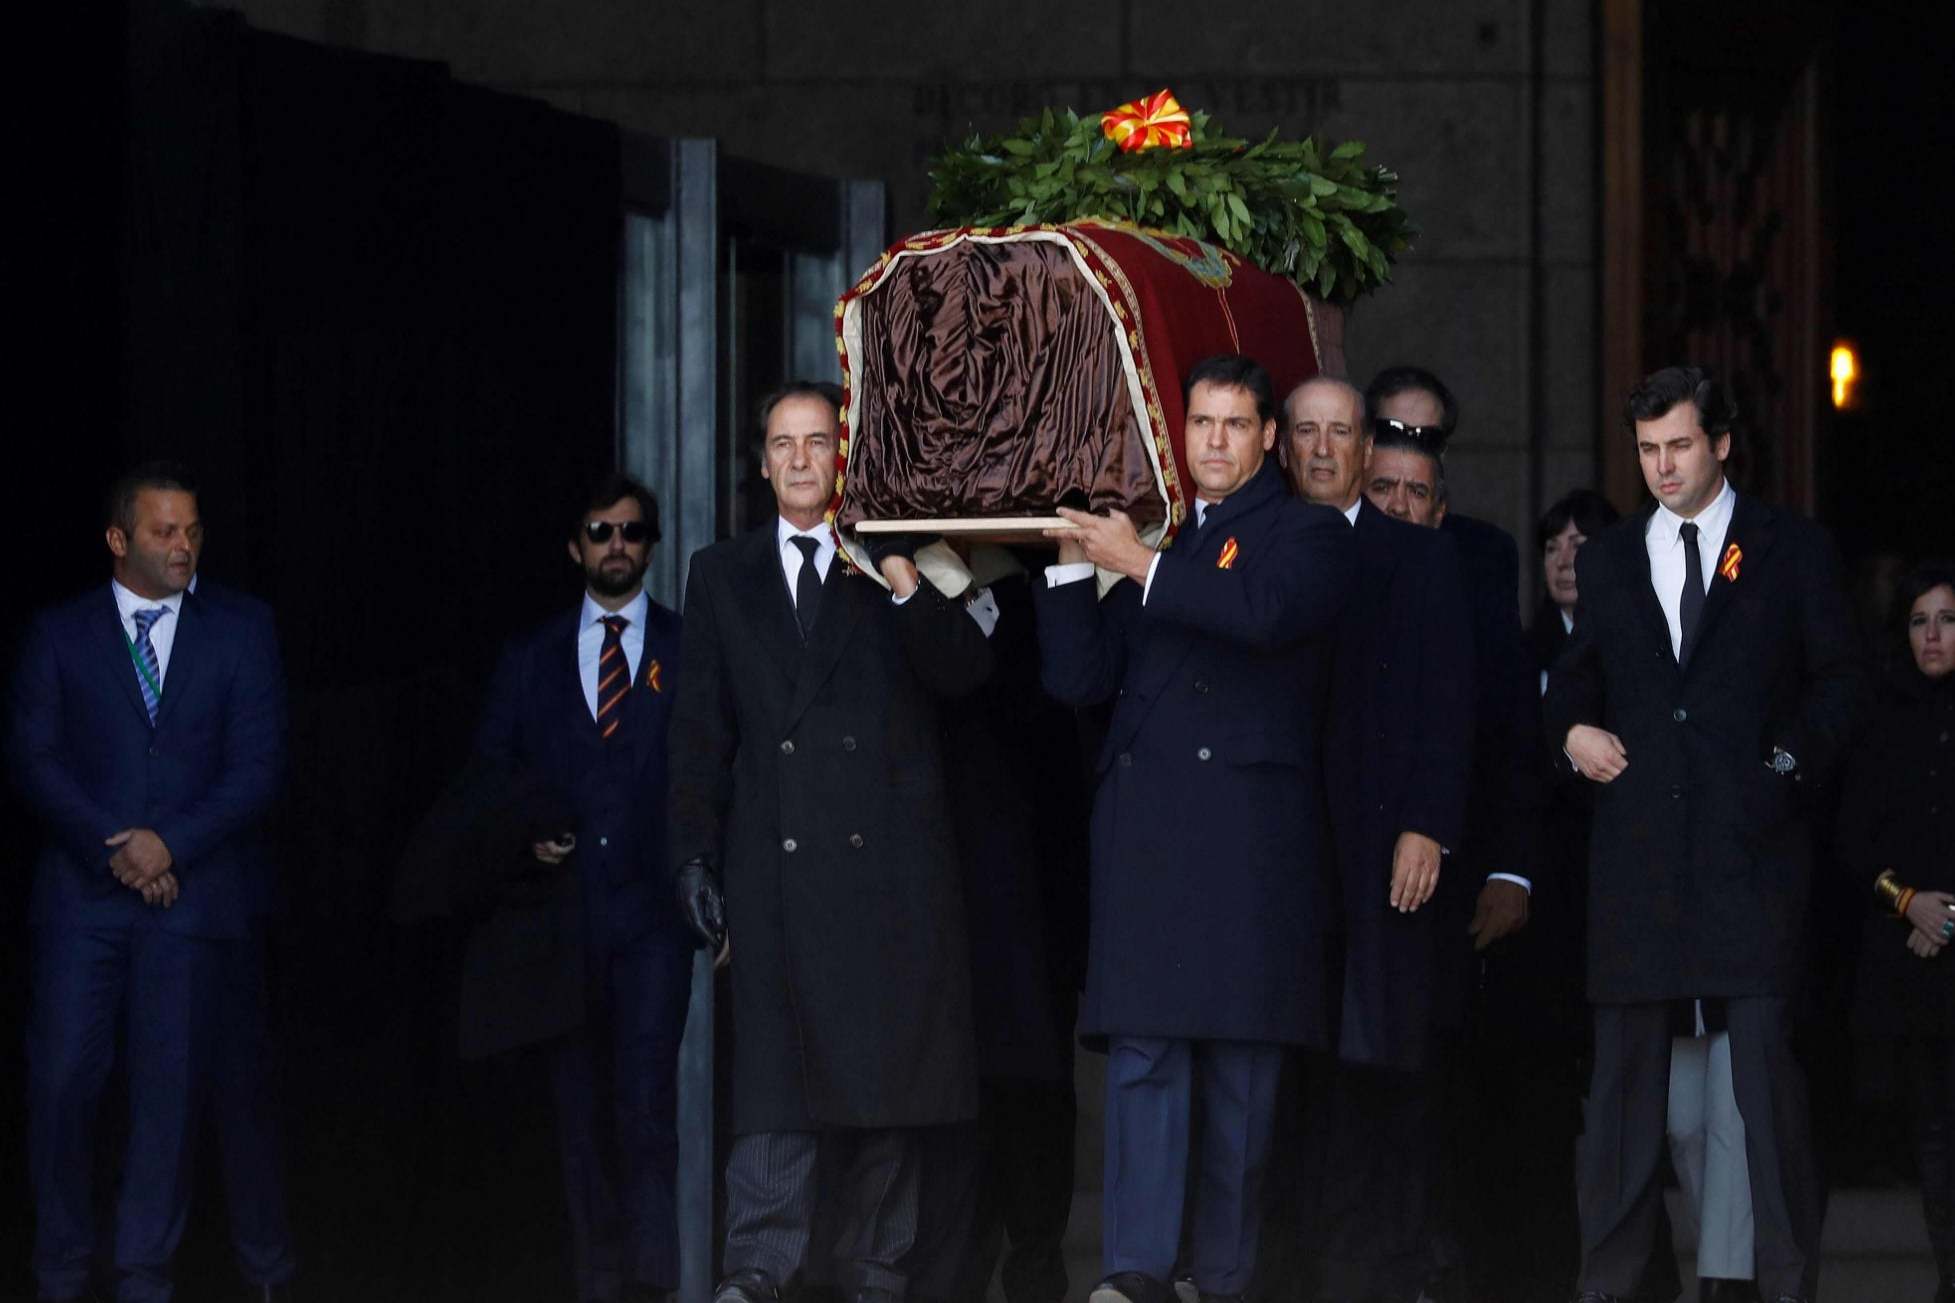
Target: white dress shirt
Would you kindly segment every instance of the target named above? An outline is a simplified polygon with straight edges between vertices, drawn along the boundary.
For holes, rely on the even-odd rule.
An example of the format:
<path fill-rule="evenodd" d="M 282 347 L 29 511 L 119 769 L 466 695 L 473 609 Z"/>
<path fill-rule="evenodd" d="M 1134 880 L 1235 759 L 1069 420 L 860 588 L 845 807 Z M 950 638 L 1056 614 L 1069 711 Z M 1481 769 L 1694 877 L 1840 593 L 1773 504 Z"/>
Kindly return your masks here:
<path fill-rule="evenodd" d="M 579 671 L 587 707 L 595 721 L 598 708 L 598 671 L 605 631 L 603 619 L 613 613 L 604 609 L 587 592 L 582 605 L 577 643 Z M 641 664 L 650 599 L 641 591 L 630 603 L 616 612 L 628 621 L 620 636 L 621 647 L 627 662 L 627 682 L 635 682 Z"/>
<path fill-rule="evenodd" d="M 1342 513 L 1351 525 L 1355 526 L 1363 501 L 1363 497 L 1361 493 L 1346 510 L 1345 508 Z"/>
<path fill-rule="evenodd" d="M 777 517 L 777 535 L 779 556 L 791 602 L 794 598 L 801 568 L 805 561 L 802 550 L 790 540 L 797 537 L 805 537 L 815 540 L 817 547 L 814 559 L 818 581 L 824 583 L 836 551 L 836 545 L 831 531 L 824 525 L 808 530 L 801 530 L 784 518 Z"/>
<path fill-rule="evenodd" d="M 1684 551 L 1680 531 L 1685 520 L 1660 503 L 1648 522 L 1645 539 L 1650 569 L 1650 581 L 1667 620 L 1674 657 L 1680 657 L 1682 640 L 1681 603 L 1685 574 Z M 1735 493 L 1727 479 L 1715 499 L 1694 518 L 1699 530 L 1697 543 L 1701 578 L 1707 595 L 1721 557 L 1735 502 Z"/>
<path fill-rule="evenodd" d="M 137 611 L 163 607 L 170 613 L 152 622 L 148 639 L 158 659 L 157 688 L 161 688 L 167 678 L 175 634 L 179 621 L 183 596 L 181 592 L 156 600 L 141 597 L 112 579 L 111 585 L 125 636 L 133 649 L 137 636 L 137 628 L 134 616 Z"/>

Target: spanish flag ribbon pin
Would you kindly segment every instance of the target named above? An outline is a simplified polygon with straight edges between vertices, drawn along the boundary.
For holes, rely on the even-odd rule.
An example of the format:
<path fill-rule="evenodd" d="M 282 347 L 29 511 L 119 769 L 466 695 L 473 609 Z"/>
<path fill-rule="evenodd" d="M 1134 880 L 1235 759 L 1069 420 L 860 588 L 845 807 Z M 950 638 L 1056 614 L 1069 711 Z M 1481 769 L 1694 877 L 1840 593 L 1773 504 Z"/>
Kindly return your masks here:
<path fill-rule="evenodd" d="M 1184 148 L 1192 145 L 1191 118 L 1168 89 L 1163 89 L 1149 96 L 1122 105 L 1103 114 L 1101 120 L 1103 134 L 1125 152 L 1131 153 L 1155 147 Z"/>
<path fill-rule="evenodd" d="M 1216 564 L 1216 568 L 1225 570 L 1232 567 L 1238 555 L 1238 546 L 1237 539 L 1232 536 L 1226 540 L 1221 549 Z"/>
<path fill-rule="evenodd" d="M 654 693 L 662 693 L 661 664 L 658 659 L 654 658 L 649 661 L 644 681 L 646 686 Z"/>
<path fill-rule="evenodd" d="M 1741 549 L 1735 542 L 1729 545 L 1716 571 L 1728 582 L 1736 582 L 1738 578 L 1743 554 Z"/>

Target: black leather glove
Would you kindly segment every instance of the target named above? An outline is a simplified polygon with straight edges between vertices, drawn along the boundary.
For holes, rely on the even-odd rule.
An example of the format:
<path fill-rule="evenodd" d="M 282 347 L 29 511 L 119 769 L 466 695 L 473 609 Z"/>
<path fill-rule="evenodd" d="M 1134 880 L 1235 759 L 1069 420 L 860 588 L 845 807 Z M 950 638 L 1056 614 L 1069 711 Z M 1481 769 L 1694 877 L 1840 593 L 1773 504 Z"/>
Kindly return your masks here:
<path fill-rule="evenodd" d="M 708 861 L 695 857 L 680 868 L 675 879 L 676 898 L 682 916 L 704 946 L 716 954 L 723 949 L 726 939 L 726 929 L 723 898 L 717 873 Z"/>
<path fill-rule="evenodd" d="M 862 533 L 859 537 L 873 564 L 879 569 L 886 558 L 894 556 L 903 558 L 914 564 L 915 555 L 918 550 L 936 540 L 937 535 L 920 533 Z"/>

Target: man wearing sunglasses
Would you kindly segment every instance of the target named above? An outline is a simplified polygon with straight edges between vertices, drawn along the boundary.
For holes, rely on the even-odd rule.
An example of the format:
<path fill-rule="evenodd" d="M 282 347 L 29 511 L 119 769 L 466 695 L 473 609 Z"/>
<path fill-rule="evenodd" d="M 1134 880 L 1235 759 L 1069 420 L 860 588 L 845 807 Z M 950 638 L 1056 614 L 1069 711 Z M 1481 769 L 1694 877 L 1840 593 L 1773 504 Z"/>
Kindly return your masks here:
<path fill-rule="evenodd" d="M 595 485 L 572 520 L 566 551 L 582 579 L 582 601 L 511 644 L 493 682 L 478 742 L 479 753 L 511 769 L 554 778 L 576 824 L 540 836 L 527 850 L 538 866 L 577 877 L 585 1008 L 581 1027 L 551 1039 L 551 1070 L 579 1295 L 586 1303 L 662 1299 L 678 1282 L 676 1227 L 676 1061 L 689 999 L 693 946 L 670 893 L 665 861 L 666 728 L 679 678 L 679 617 L 643 592 L 642 582 L 659 530 L 658 503 L 650 491 L 627 477 L 612 474 Z M 526 1011 L 511 1007 L 504 1016 L 521 1020 Z"/>
<path fill-rule="evenodd" d="M 1541 801 L 1534 741 L 1538 704 L 1519 621 L 1519 551 L 1511 534 L 1450 508 L 1443 456 L 1459 425 L 1460 407 L 1448 385 L 1426 368 L 1401 365 L 1381 371 L 1365 390 L 1374 449 L 1365 492 L 1379 510 L 1450 537 L 1458 556 L 1466 596 L 1471 648 L 1473 725 L 1465 823 L 1433 901 L 1440 938 L 1456 937 L 1435 975 L 1435 1022 L 1450 1043 L 1437 1127 L 1442 1140 L 1432 1218 L 1435 1249 L 1433 1294 L 1442 1299 L 1459 1296 L 1458 1275 L 1501 1247 L 1480 1232 L 1507 1233 L 1479 1211 L 1518 1184 L 1484 1175 L 1514 1166 L 1512 1154 L 1526 1148 L 1488 1144 L 1487 1103 L 1513 1089 L 1512 1081 L 1468 1073 L 1466 1065 L 1504 1058 L 1498 1054 L 1463 1054 L 1468 1035 L 1484 1047 L 1496 1035 L 1503 1047 L 1527 1046 L 1525 1016 L 1500 995 L 1528 977 L 1514 943 L 1494 946 L 1526 926 L 1536 855 L 1533 831 Z M 1472 1006 L 1484 966 L 1488 996 Z"/>

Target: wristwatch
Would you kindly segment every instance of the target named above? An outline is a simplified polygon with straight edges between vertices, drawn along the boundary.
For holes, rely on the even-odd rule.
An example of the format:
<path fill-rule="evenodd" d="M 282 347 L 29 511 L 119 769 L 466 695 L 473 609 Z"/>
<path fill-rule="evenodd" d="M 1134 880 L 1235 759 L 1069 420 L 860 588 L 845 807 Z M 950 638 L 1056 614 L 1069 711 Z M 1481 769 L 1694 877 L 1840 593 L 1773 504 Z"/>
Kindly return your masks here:
<path fill-rule="evenodd" d="M 1770 758 L 1766 761 L 1767 767 L 1780 776 L 1792 775 L 1797 769 L 1796 757 L 1782 748 L 1774 746 Z"/>

